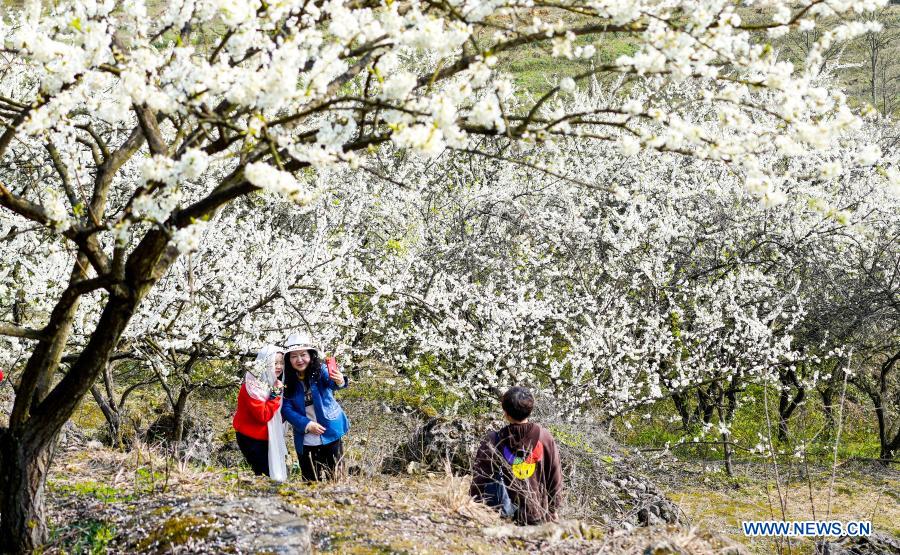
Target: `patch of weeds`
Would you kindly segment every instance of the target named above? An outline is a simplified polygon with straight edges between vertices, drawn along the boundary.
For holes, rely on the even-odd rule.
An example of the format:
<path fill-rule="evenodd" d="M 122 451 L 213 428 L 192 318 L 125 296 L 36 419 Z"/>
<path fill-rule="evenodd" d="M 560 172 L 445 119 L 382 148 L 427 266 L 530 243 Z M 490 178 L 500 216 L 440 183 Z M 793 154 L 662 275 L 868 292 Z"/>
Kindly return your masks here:
<path fill-rule="evenodd" d="M 900 492 L 891 490 L 886 490 L 885 493 L 887 496 L 892 498 L 899 503 L 900 503 Z"/>
<path fill-rule="evenodd" d="M 475 416 L 493 411 L 492 405 L 481 400 L 473 400 L 460 392 L 447 387 L 444 380 L 436 377 L 445 373 L 449 365 L 447 360 L 431 355 L 420 355 L 409 361 L 410 367 L 403 372 L 374 368 L 367 369 L 355 382 L 351 381 L 351 387 L 338 391 L 339 399 L 353 399 L 382 401 L 390 407 L 408 411 L 413 410 L 426 417 L 433 417 L 442 414 L 464 414 Z"/>
<path fill-rule="evenodd" d="M 547 427 L 554 437 L 557 442 L 572 448 L 588 454 L 595 454 L 595 450 L 591 446 L 583 434 L 574 432 L 567 428 L 555 425 L 548 425 Z M 608 456 L 610 464 L 612 462 L 612 458 Z"/>
<path fill-rule="evenodd" d="M 729 476 L 724 466 L 704 466 L 701 472 L 703 487 L 712 488 L 718 491 L 724 491 L 737 490 L 750 487 L 756 483 L 753 479 L 745 475 L 737 474 Z"/>
<path fill-rule="evenodd" d="M 92 555 L 106 553 L 108 545 L 116 536 L 116 530 L 111 524 L 97 520 L 80 521 L 70 527 L 69 534 L 74 534 L 74 541 L 70 544 L 66 546 L 68 551 L 75 553 L 83 553 Z"/>
<path fill-rule="evenodd" d="M 236 432 L 233 427 L 229 427 L 224 431 L 218 435 L 217 440 L 220 443 L 226 444 L 236 442 Z"/>
<path fill-rule="evenodd" d="M 134 496 L 126 493 L 122 490 L 111 486 L 93 481 L 85 481 L 72 484 L 64 484 L 53 482 L 48 482 L 48 487 L 53 491 L 58 493 L 78 496 L 83 497 L 92 497 L 105 503 L 112 503 L 132 500 Z"/>
<path fill-rule="evenodd" d="M 276 487 L 277 494 L 287 502 L 292 504 L 300 508 L 307 508 L 316 512 L 316 515 L 329 516 L 325 513 L 336 514 L 340 512 L 332 510 L 334 506 L 331 501 L 318 498 L 312 494 L 319 488 L 319 484 L 307 484 L 299 489 L 296 484 L 283 484 Z"/>
<path fill-rule="evenodd" d="M 394 385 L 403 378 L 396 378 L 391 381 L 385 382 L 376 381 L 366 382 L 364 387 L 351 388 L 341 392 L 341 397 L 347 399 L 359 399 L 381 401 L 392 407 L 414 410 L 426 417 L 433 417 L 439 414 L 434 405 L 442 407 L 447 403 L 438 400 L 446 397 L 443 392 L 438 392 L 427 386 L 404 384 L 403 388 Z"/>
<path fill-rule="evenodd" d="M 684 430 L 681 420 L 670 418 L 678 413 L 671 399 L 664 399 L 638 412 L 625 415 L 614 422 L 621 423 L 614 436 L 623 444 L 641 447 L 660 447 L 667 445 L 679 458 L 699 460 L 724 460 L 724 452 L 718 434 L 714 432 L 719 420 L 713 417 L 706 432 L 702 423 L 694 421 Z M 834 438 L 827 432 L 834 425 L 828 423 L 821 400 L 813 396 L 799 408 L 789 423 L 789 437 L 785 442 L 777 439 L 777 430 L 772 430 L 774 447 L 789 454 L 799 442 L 806 443 L 809 464 L 831 464 L 834 448 Z M 877 431 L 872 420 L 858 405 L 847 402 L 844 413 L 844 424 L 838 451 L 838 460 L 846 460 L 853 457 L 870 458 L 878 456 Z M 744 449 L 756 446 L 760 441 L 759 433 L 766 434 L 766 408 L 762 386 L 752 384 L 744 391 L 730 427 L 733 442 Z M 769 415 L 777 415 L 778 397 L 769 393 Z M 736 458 L 754 459 L 739 448 L 736 452 Z M 694 444 L 693 438 L 701 440 Z"/>
<path fill-rule="evenodd" d="M 142 467 L 136 470 L 135 475 L 135 493 L 152 493 L 156 488 L 157 483 L 164 483 L 165 476 L 162 472 L 156 471 L 152 471 L 146 468 Z"/>
<path fill-rule="evenodd" d="M 176 515 L 167 519 L 162 525 L 155 529 L 137 545 L 137 551 L 172 551 L 174 547 L 186 544 L 193 539 L 202 540 L 208 538 L 214 527 L 216 520 L 213 516 Z"/>
<path fill-rule="evenodd" d="M 173 507 L 167 505 L 163 505 L 153 509 L 149 514 L 154 517 L 162 517 L 169 514 L 173 511 Z"/>
<path fill-rule="evenodd" d="M 602 540 L 606 535 L 605 531 L 601 528 L 589 524 L 585 522 L 580 522 L 577 531 L 571 532 L 566 534 L 567 537 L 581 538 L 587 540 Z"/>
<path fill-rule="evenodd" d="M 409 548 L 415 546 L 406 546 L 389 544 L 385 544 L 368 538 L 360 537 L 357 533 L 351 532 L 339 532 L 322 538 L 318 546 L 323 552 L 332 553 L 368 555 L 405 554 L 410 553 Z"/>
<path fill-rule="evenodd" d="M 49 541 L 33 553 L 40 554 L 48 552 L 61 553 L 98 554 L 107 553 L 109 544 L 116 538 L 116 529 L 112 524 L 96 519 L 81 520 L 60 526 L 48 518 Z"/>
<path fill-rule="evenodd" d="M 567 76 L 573 76 L 590 70 L 597 64 L 605 65 L 613 63 L 619 56 L 635 54 L 638 45 L 636 40 L 626 34 L 611 33 L 580 35 L 575 42 L 576 47 L 591 44 L 597 49 L 596 61 L 552 56 L 550 44 L 541 44 L 529 45 L 513 52 L 507 52 L 500 55 L 500 67 L 511 75 L 518 86 L 520 97 L 527 94 L 540 95 L 546 92 L 560 79 Z"/>
<path fill-rule="evenodd" d="M 106 420 L 102 412 L 99 407 L 93 399 L 85 398 L 79 405 L 71 418 L 74 423 L 80 428 L 88 430 L 98 430 L 106 425 Z"/>
<path fill-rule="evenodd" d="M 228 483 L 233 483 L 238 481 L 240 477 L 240 472 L 237 470 L 228 469 L 221 472 L 221 477 L 223 482 Z"/>

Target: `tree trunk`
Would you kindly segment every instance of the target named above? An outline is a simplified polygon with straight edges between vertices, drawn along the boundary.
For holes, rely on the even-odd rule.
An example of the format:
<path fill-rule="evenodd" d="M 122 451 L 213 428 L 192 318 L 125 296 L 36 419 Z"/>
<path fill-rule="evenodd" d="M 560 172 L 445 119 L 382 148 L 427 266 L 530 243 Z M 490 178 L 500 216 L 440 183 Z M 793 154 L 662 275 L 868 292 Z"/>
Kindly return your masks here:
<path fill-rule="evenodd" d="M 724 393 L 724 397 L 726 401 L 724 415 L 724 421 L 728 424 L 729 428 L 722 436 L 724 450 L 726 470 L 728 476 L 733 476 L 733 457 L 734 451 L 731 439 L 730 431 L 730 425 L 732 424 L 737 406 L 737 390 L 739 382 L 739 378 L 735 376 L 732 379 L 730 386 Z M 720 408 L 719 415 L 721 421 L 723 418 L 723 414 Z"/>
<path fill-rule="evenodd" d="M 788 440 L 789 434 L 788 422 L 795 411 L 805 399 L 806 391 L 795 371 L 791 370 L 780 372 L 779 378 L 781 383 L 781 387 L 778 410 L 779 415 L 778 430 L 778 440 L 784 442 Z M 792 397 L 791 388 L 796 388 L 796 392 Z"/>
<path fill-rule="evenodd" d="M 788 390 L 783 386 L 779 396 L 779 405 L 778 410 L 779 416 L 777 438 L 779 442 L 785 442 L 788 438 L 788 421 L 789 417 L 787 413 L 787 409 L 790 402 L 790 398 Z"/>
<path fill-rule="evenodd" d="M 112 402 L 108 402 L 96 386 L 92 386 L 90 391 L 101 410 L 107 422 L 109 433 L 110 443 L 112 447 L 122 448 L 121 442 L 120 427 L 121 419 L 119 414 Z"/>
<path fill-rule="evenodd" d="M 892 444 L 884 443 L 881 444 L 880 454 L 880 458 L 883 465 L 889 466 L 889 462 L 897 456 L 897 450 L 900 445 L 900 431 L 899 431 Z"/>
<path fill-rule="evenodd" d="M 19 553 L 33 551 L 46 538 L 46 523 L 43 517 L 43 491 L 55 444 L 60 430 L 103 369 L 140 301 L 175 258 L 162 255 L 168 239 L 161 231 L 151 231 L 132 254 L 136 267 L 132 267 L 130 258 L 128 272 L 143 279 L 133 291 L 118 287 L 122 294 L 111 294 L 90 339 L 63 377 L 46 396 L 34 394 L 42 383 L 41 374 L 47 370 L 36 365 L 33 372 L 28 372 L 29 366 L 34 366 L 33 359 L 41 359 L 41 364 L 48 365 L 48 349 L 39 347 L 33 354 L 20 383 L 26 394 L 17 395 L 9 428 L 0 429 L 0 529 L 0 553 Z M 62 326 L 52 326 L 57 334 Z M 52 342 L 62 340 L 58 334 Z"/>
<path fill-rule="evenodd" d="M 889 423 L 883 401 L 883 397 L 879 394 L 871 391 L 869 395 L 875 406 L 875 410 L 878 427 L 878 432 L 880 448 L 880 457 L 882 463 L 886 465 L 897 456 L 897 452 L 900 447 L 900 428 L 899 426 L 895 436 L 891 437 L 890 423 Z"/>
<path fill-rule="evenodd" d="M 678 413 L 681 419 L 682 429 L 686 434 L 689 431 L 691 422 L 690 412 L 687 405 L 687 400 L 682 393 L 673 393 L 671 397 Z"/>
<path fill-rule="evenodd" d="M 106 395 L 105 397 L 97 385 L 91 386 L 90 392 L 97 403 L 107 422 L 109 430 L 110 445 L 115 448 L 123 449 L 121 431 L 122 412 L 116 401 L 114 380 L 111 371 L 110 364 L 106 364 L 103 369 L 102 376 Z"/>
<path fill-rule="evenodd" d="M 177 401 L 173 409 L 173 451 L 177 453 L 181 445 L 183 439 L 184 425 L 184 419 L 186 411 L 187 402 L 191 391 L 188 387 L 182 387 L 179 393 Z"/>
<path fill-rule="evenodd" d="M 697 395 L 698 403 L 695 412 L 696 416 L 705 424 L 709 424 L 712 420 L 713 415 L 716 408 L 716 399 L 718 395 L 717 387 L 714 382 L 706 390 L 702 386 L 697 389 Z"/>
<path fill-rule="evenodd" d="M 733 467 L 733 451 L 731 441 L 730 432 L 726 430 L 721 433 L 721 438 L 722 442 L 726 474 L 730 477 L 734 476 Z M 730 425 L 730 419 L 726 419 L 720 405 L 717 410 L 720 422 Z"/>
<path fill-rule="evenodd" d="M 18 436 L 12 430 L 4 428 L 0 430 L 0 489 L 4 494 L 0 499 L 0 553 L 21 553 L 32 552 L 41 546 L 47 539 L 47 529 L 44 514 L 44 488 L 56 441 L 56 436 L 46 445 L 33 444 L 28 438 Z"/>
<path fill-rule="evenodd" d="M 824 414 L 826 423 L 824 432 L 826 437 L 830 437 L 831 430 L 835 428 L 836 424 L 833 412 L 833 406 L 834 390 L 830 384 L 824 389 L 820 390 L 820 394 L 822 401 Z"/>
<path fill-rule="evenodd" d="M 873 402 L 878 423 L 880 446 L 880 457 L 885 465 L 896 456 L 898 448 L 900 448 L 900 427 L 899 425 L 895 436 L 891 438 L 889 415 L 889 408 L 885 406 L 885 400 L 892 399 L 888 386 L 888 375 L 900 359 L 900 352 L 897 353 L 880 366 L 878 377 L 878 392 L 870 391 L 869 395 Z"/>

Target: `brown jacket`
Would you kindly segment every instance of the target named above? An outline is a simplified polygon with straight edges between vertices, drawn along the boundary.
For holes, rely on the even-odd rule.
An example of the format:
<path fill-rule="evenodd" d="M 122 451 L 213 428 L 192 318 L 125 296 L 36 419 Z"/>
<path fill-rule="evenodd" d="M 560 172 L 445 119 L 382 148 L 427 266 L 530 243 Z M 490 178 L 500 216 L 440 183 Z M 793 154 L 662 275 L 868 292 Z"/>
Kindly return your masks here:
<path fill-rule="evenodd" d="M 520 524 L 536 524 L 556 519 L 562 500 L 562 471 L 558 452 L 552 435 L 540 426 L 533 423 L 511 424 L 501 429 L 496 435 L 488 434 L 480 445 L 473 463 L 473 479 L 469 494 L 476 499 L 483 499 L 485 486 L 493 479 L 497 468 L 501 469 L 511 500 L 518 508 L 514 519 Z"/>

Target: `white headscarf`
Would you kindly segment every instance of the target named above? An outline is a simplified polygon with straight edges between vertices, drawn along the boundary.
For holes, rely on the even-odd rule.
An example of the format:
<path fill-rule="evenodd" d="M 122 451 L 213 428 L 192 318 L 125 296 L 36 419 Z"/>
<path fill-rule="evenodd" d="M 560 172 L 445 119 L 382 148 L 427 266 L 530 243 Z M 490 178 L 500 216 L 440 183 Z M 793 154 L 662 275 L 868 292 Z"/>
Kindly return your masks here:
<path fill-rule="evenodd" d="M 266 345 L 259 351 L 254 365 L 256 372 L 248 371 L 245 376 L 245 385 L 248 393 L 252 398 L 262 401 L 268 401 L 277 379 L 275 372 L 275 364 L 276 356 L 284 350 L 274 345 Z M 287 470 L 285 460 L 287 453 L 284 436 L 284 425 L 280 412 L 281 400 L 279 400 L 279 407 L 267 424 L 268 430 L 268 452 L 270 477 L 277 482 L 284 482 L 287 477 Z"/>

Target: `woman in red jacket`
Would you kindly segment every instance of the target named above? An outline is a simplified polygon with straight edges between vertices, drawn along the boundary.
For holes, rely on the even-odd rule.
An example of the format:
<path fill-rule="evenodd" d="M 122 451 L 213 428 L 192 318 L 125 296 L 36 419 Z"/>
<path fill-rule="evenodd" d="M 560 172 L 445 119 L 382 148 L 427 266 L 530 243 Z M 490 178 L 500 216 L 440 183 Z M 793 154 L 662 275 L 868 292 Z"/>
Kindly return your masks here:
<path fill-rule="evenodd" d="M 274 345 L 266 345 L 257 356 L 257 363 L 261 365 L 259 377 L 248 371 L 241 386 L 237 402 L 237 411 L 233 419 L 233 423 L 239 448 L 255 474 L 270 476 L 270 429 L 277 435 L 280 428 L 280 437 L 272 437 L 274 453 L 285 452 L 283 430 L 280 415 L 283 386 L 281 380 L 283 369 L 283 351 Z M 277 475 L 283 474 L 283 470 L 278 469 Z M 284 467 L 283 457 L 279 466 Z M 285 477 L 279 476 L 282 481 Z"/>

